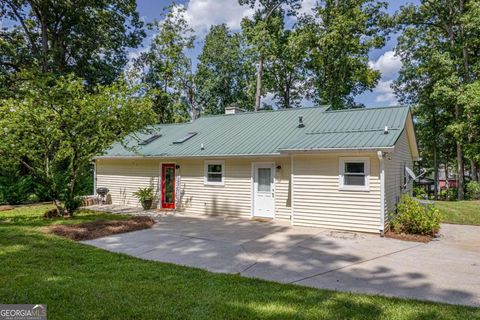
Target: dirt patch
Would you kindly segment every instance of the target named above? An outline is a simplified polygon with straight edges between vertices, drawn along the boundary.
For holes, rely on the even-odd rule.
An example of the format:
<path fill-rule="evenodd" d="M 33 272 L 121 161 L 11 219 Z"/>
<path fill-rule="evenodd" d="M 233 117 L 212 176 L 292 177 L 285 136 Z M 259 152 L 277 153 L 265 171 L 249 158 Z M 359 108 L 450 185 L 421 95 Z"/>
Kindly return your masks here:
<path fill-rule="evenodd" d="M 385 233 L 385 237 L 390 238 L 407 241 L 427 243 L 431 241 L 435 237 L 428 235 L 418 235 L 412 234 L 396 233 L 392 231 L 387 231 L 389 232 Z"/>
<path fill-rule="evenodd" d="M 1 205 L 0 207 L 0 211 L 6 211 L 13 210 L 15 207 L 8 205 Z"/>
<path fill-rule="evenodd" d="M 133 217 L 127 220 L 115 220 L 111 221 L 105 220 L 99 220 L 85 223 L 68 225 L 57 225 L 47 227 L 48 232 L 74 240 L 80 241 L 81 240 L 90 240 L 110 235 L 145 229 L 151 228 L 155 222 L 151 217 L 143 216 L 139 216 L 137 217 Z"/>

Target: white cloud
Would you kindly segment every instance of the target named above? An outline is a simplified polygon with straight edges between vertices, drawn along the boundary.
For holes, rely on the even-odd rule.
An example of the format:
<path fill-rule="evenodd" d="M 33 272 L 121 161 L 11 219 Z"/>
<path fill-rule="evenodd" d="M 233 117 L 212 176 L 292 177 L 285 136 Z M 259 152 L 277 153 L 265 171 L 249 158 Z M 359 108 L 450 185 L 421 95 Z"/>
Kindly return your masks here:
<path fill-rule="evenodd" d="M 231 30 L 239 30 L 241 21 L 245 17 L 253 15 L 253 10 L 247 6 L 241 6 L 238 4 L 238 0 L 224 0 L 220 1 L 216 0 L 190 0 L 186 6 L 186 18 L 189 23 L 190 27 L 192 27 L 198 35 L 205 35 L 208 31 L 211 25 L 215 25 L 225 23 Z"/>
<path fill-rule="evenodd" d="M 370 61 L 369 66 L 374 69 L 380 71 L 382 75 L 382 79 L 391 79 L 396 78 L 399 71 L 402 66 L 402 63 L 399 57 L 395 56 L 394 51 L 390 50 L 392 51 L 387 51 L 382 55 L 375 61 Z"/>
<path fill-rule="evenodd" d="M 185 5 L 186 11 L 186 18 L 190 26 L 194 29 L 196 34 L 200 36 L 204 36 L 212 25 L 216 25 L 224 23 L 232 30 L 239 30 L 242 19 L 246 17 L 253 16 L 255 10 L 247 6 L 240 6 L 237 0 L 191 0 Z M 301 9 L 299 11 L 300 14 L 311 14 L 311 10 L 316 4 L 318 0 L 303 0 Z"/>
<path fill-rule="evenodd" d="M 377 94 L 376 99 L 375 97 L 376 102 L 380 102 L 388 104 L 390 106 L 394 105 L 398 105 L 398 102 L 394 93 L 394 91 L 392 87 L 391 87 L 393 83 L 393 80 L 387 80 L 385 81 L 380 81 L 376 87 L 373 91 L 373 92 Z"/>
<path fill-rule="evenodd" d="M 318 1 L 319 0 L 303 0 L 301 6 L 301 7 L 298 13 L 301 15 L 304 14 L 312 14 L 312 10 L 316 5 Z"/>

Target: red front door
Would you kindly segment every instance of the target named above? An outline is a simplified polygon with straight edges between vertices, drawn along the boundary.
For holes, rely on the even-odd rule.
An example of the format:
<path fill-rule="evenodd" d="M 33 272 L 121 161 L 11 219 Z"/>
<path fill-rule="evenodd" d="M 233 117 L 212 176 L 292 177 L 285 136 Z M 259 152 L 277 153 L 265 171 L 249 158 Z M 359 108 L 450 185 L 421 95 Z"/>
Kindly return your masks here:
<path fill-rule="evenodd" d="M 162 182 L 161 203 L 161 207 L 165 209 L 175 209 L 175 164 L 162 164 Z"/>

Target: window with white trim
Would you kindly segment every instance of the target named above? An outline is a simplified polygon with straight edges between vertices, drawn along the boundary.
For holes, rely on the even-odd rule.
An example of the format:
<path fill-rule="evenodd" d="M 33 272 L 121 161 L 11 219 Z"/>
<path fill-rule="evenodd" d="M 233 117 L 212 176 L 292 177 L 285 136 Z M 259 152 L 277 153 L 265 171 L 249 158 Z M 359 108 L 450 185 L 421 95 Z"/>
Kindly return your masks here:
<path fill-rule="evenodd" d="M 339 179 L 340 190 L 348 190 L 369 191 L 369 166 L 370 168 L 369 158 L 364 158 L 356 157 L 354 158 L 340 158 L 339 165 L 340 172 Z"/>
<path fill-rule="evenodd" d="M 205 170 L 204 183 L 206 185 L 224 185 L 224 172 L 225 162 L 223 161 L 215 161 L 211 160 L 213 161 L 205 161 L 205 165 L 204 172 Z"/>

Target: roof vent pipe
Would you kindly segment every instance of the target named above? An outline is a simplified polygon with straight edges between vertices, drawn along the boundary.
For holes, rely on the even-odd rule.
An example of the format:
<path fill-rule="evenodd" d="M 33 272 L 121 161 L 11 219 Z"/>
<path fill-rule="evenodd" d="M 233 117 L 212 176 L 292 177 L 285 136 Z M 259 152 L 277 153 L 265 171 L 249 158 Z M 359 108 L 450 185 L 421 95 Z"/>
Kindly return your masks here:
<path fill-rule="evenodd" d="M 306 126 L 305 125 L 303 122 L 303 116 L 299 116 L 298 118 L 299 122 L 298 124 L 298 128 L 302 128 Z"/>
<path fill-rule="evenodd" d="M 388 126 L 385 126 L 384 130 L 384 134 L 388 134 L 389 132 Z"/>

